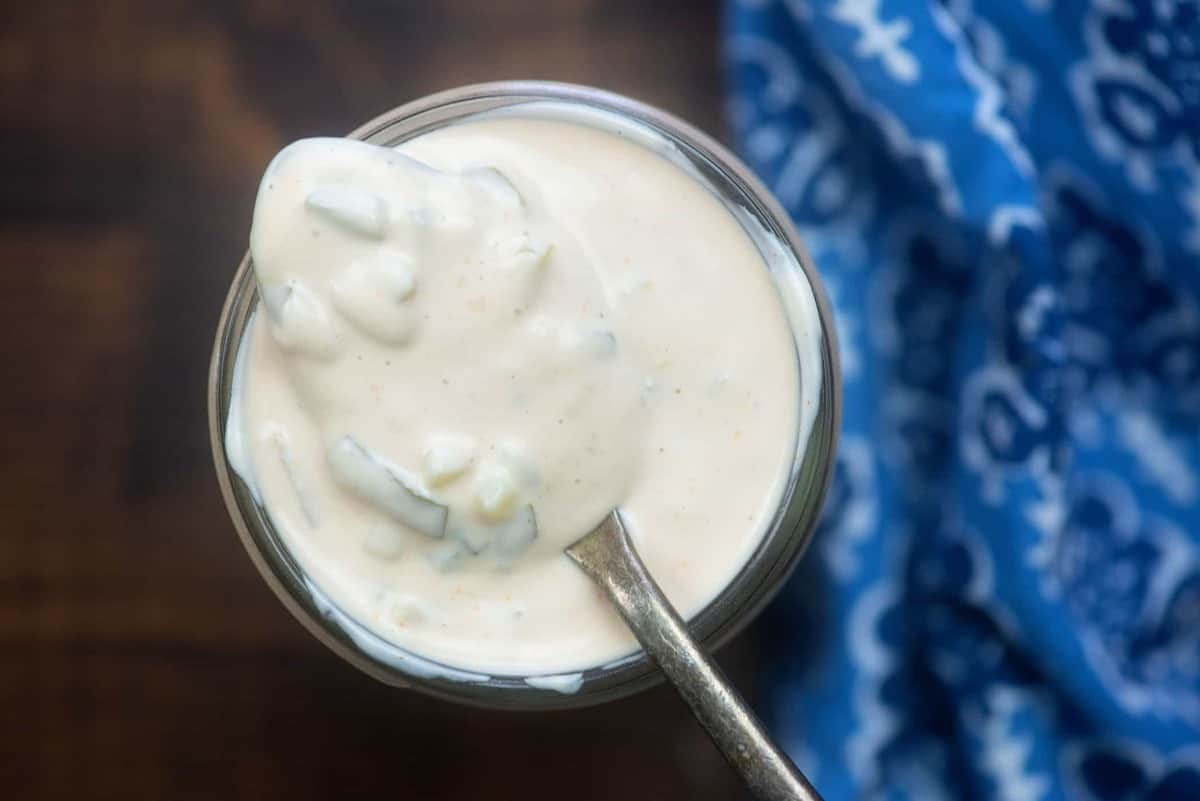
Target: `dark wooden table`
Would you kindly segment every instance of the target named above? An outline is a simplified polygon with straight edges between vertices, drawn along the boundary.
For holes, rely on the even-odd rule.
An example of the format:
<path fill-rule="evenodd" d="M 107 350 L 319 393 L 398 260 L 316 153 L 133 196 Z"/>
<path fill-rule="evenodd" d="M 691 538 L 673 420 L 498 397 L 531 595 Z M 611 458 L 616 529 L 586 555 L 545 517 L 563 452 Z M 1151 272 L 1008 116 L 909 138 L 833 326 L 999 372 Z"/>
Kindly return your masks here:
<path fill-rule="evenodd" d="M 330 655 L 290 618 L 254 572 L 228 521 L 213 477 L 204 410 L 207 360 L 220 303 L 243 250 L 256 181 L 271 154 L 285 142 L 306 135 L 340 133 L 394 105 L 434 90 L 485 79 L 543 77 L 602 85 L 652 101 L 720 133 L 717 4 L 692 0 L 559 0 L 393 1 L 37 0 L 4 4 L 0 14 L 0 315 L 4 322 L 0 512 L 0 798 L 7 799 L 535 799 L 720 799 L 740 797 L 735 780 L 672 694 L 664 688 L 596 710 L 538 715 L 483 713 L 379 686 Z M 743 684 L 749 679 L 750 642 L 745 639 L 726 654 Z"/>

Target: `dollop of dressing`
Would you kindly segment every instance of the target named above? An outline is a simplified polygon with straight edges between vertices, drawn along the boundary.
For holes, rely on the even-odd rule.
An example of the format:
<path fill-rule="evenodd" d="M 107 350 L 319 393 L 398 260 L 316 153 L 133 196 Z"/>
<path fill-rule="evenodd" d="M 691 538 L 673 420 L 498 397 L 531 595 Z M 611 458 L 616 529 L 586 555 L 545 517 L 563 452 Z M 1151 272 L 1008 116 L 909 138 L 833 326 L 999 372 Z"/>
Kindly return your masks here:
<path fill-rule="evenodd" d="M 444 570 L 496 569 L 519 558 L 553 558 L 626 496 L 639 466 L 646 411 L 641 399 L 640 368 L 622 342 L 598 276 L 578 244 L 532 207 L 505 174 L 490 166 L 445 173 L 390 149 L 346 139 L 315 139 L 296 142 L 281 152 L 267 169 L 255 210 L 250 247 L 265 318 L 297 401 L 318 430 L 324 463 L 300 465 L 289 456 L 289 433 L 277 424 L 272 434 L 306 523 L 318 524 L 314 483 L 325 481 L 364 506 L 363 544 L 368 553 L 384 560 L 398 558 L 408 546 Z"/>
<path fill-rule="evenodd" d="M 796 347 L 762 255 L 736 217 L 688 173 L 643 144 L 581 122 L 516 116 L 477 119 L 427 133 L 395 150 L 343 139 L 305 139 L 282 150 L 265 172 L 254 213 L 250 250 L 261 301 L 241 348 L 229 440 L 238 444 L 237 469 L 254 489 L 297 562 L 340 610 L 384 639 L 434 661 L 482 674 L 565 676 L 626 655 L 636 644 L 602 596 L 561 552 L 615 507 L 621 507 L 644 560 L 680 612 L 693 615 L 735 576 L 764 534 L 790 473 L 802 404 Z"/>

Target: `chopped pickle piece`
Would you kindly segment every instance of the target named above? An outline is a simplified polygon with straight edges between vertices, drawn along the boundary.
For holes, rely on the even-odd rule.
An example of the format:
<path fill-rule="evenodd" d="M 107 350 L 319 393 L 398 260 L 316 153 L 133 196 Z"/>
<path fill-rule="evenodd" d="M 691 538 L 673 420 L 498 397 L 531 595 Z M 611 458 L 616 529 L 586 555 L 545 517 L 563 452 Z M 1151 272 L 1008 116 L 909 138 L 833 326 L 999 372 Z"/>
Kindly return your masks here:
<path fill-rule="evenodd" d="M 335 481 L 350 493 L 381 510 L 396 520 L 427 536 L 440 538 L 444 533 L 448 511 L 446 507 L 416 493 L 382 462 L 349 436 L 343 436 L 327 449 L 327 460 Z"/>
<path fill-rule="evenodd" d="M 282 322 L 284 307 L 291 295 L 293 290 L 291 281 L 283 283 L 264 283 L 260 281 L 258 287 L 259 295 L 269 318 L 277 324 Z"/>
<path fill-rule="evenodd" d="M 269 329 L 274 339 L 284 348 L 318 360 L 327 360 L 336 356 L 340 348 L 337 322 L 323 299 L 301 282 L 293 279 L 281 284 L 264 284 L 259 286 L 259 293 L 270 323 Z"/>
<path fill-rule="evenodd" d="M 491 543 L 493 539 L 494 527 L 489 525 L 477 523 L 469 520 L 457 521 L 452 517 L 448 529 L 449 534 L 459 541 L 473 554 L 478 554 L 485 550 Z"/>
<path fill-rule="evenodd" d="M 386 233 L 388 218 L 387 205 L 382 198 L 369 192 L 345 187 L 330 186 L 316 189 L 307 196 L 305 205 L 313 212 L 352 233 L 372 239 L 382 239 Z"/>
<path fill-rule="evenodd" d="M 480 167 L 467 170 L 462 173 L 464 177 L 468 178 L 484 189 L 492 199 L 512 208 L 524 207 L 524 200 L 510 179 L 495 167 Z"/>
<path fill-rule="evenodd" d="M 537 537 L 538 532 L 535 513 L 531 505 L 526 504 L 516 511 L 511 518 L 496 528 L 493 540 L 493 548 L 498 558 L 505 561 L 510 560 L 521 554 Z"/>
<path fill-rule="evenodd" d="M 395 150 L 388 148 L 386 166 L 391 169 L 429 178 L 438 178 L 444 175 L 442 172 L 417 159 Z"/>
<path fill-rule="evenodd" d="M 598 330 L 592 332 L 586 339 L 587 350 L 598 358 L 605 359 L 610 358 L 615 355 L 617 348 L 617 341 L 613 332 L 609 330 Z"/>
<path fill-rule="evenodd" d="M 314 529 L 319 526 L 319 520 L 314 499 L 308 489 L 307 484 L 296 466 L 291 453 L 288 433 L 283 427 L 277 424 L 270 424 L 265 436 L 272 441 L 275 446 L 289 483 L 296 495 L 298 504 L 305 522 Z"/>
<path fill-rule="evenodd" d="M 458 541 L 473 555 L 479 555 L 490 547 L 500 562 L 508 562 L 526 549 L 537 538 L 537 526 L 533 507 L 527 504 L 517 508 L 507 520 L 494 524 L 481 523 L 472 521 L 457 521 L 452 517 L 447 529 L 451 536 Z"/>
<path fill-rule="evenodd" d="M 384 344 L 401 344 L 410 339 L 416 328 L 418 313 L 406 303 L 416 290 L 416 280 L 411 269 L 411 260 L 401 252 L 383 252 L 365 260 L 358 260 L 330 281 L 333 303 L 340 313 L 366 335 Z"/>
<path fill-rule="evenodd" d="M 427 552 L 427 557 L 430 563 L 438 570 L 444 572 L 449 572 L 460 566 L 467 553 L 467 549 L 461 541 L 453 540 L 438 545 Z"/>

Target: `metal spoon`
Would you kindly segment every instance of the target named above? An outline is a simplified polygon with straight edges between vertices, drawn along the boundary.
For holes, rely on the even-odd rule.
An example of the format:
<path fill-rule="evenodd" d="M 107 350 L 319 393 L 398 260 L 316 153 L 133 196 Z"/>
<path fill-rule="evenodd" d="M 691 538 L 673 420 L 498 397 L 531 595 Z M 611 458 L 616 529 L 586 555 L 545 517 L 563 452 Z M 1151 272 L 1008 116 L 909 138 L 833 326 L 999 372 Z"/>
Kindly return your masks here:
<path fill-rule="evenodd" d="M 606 592 L 650 658 L 654 660 L 691 709 L 731 766 L 737 771 L 756 798 L 766 801 L 822 801 L 819 794 L 783 752 L 769 739 L 760 722 L 710 658 L 700 648 L 642 563 L 626 532 L 618 510 L 612 510 L 596 528 L 564 550 L 566 554 Z"/>

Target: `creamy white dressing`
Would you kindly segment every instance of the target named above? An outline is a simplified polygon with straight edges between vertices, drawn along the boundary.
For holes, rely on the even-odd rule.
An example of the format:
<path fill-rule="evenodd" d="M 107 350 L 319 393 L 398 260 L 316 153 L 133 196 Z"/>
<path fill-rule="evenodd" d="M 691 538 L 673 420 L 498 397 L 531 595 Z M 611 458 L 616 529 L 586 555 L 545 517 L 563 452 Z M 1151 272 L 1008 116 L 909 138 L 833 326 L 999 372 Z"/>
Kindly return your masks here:
<path fill-rule="evenodd" d="M 418 656 L 476 675 L 527 675 L 529 685 L 568 693 L 579 687 L 579 670 L 611 662 L 636 646 L 603 597 L 560 551 L 619 505 L 644 560 L 675 606 L 690 617 L 721 592 L 754 551 L 775 513 L 820 383 L 819 336 L 807 286 L 800 310 L 800 357 L 763 256 L 743 224 L 691 175 L 645 144 L 583 122 L 520 115 L 476 119 L 429 133 L 392 150 L 347 140 L 304 140 L 285 149 L 267 169 L 256 206 L 250 245 L 262 302 L 243 340 L 226 440 L 234 469 L 254 488 L 287 546 L 337 615 Z"/>
<path fill-rule="evenodd" d="M 537 689 L 548 690 L 568 695 L 575 693 L 580 689 L 583 683 L 583 676 L 581 672 L 565 674 L 531 676 L 524 679 L 526 684 Z"/>

